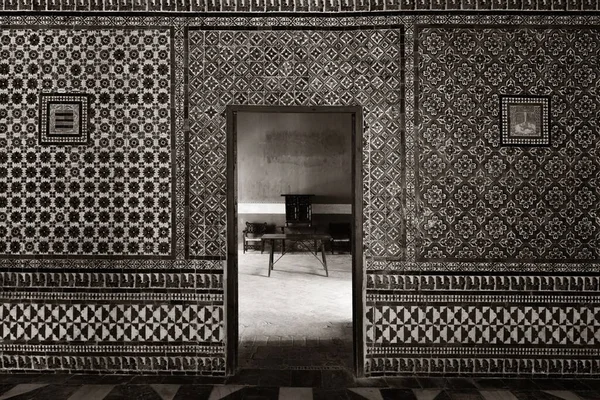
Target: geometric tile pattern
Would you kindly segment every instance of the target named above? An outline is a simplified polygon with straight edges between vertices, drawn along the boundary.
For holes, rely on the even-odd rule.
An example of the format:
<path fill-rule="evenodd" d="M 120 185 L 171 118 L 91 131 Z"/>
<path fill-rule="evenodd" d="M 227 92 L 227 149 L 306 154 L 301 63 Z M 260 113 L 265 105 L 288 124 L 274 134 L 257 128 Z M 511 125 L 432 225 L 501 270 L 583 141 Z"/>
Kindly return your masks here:
<path fill-rule="evenodd" d="M 487 260 L 543 262 L 566 260 L 587 262 L 600 260 L 600 219 L 594 215 L 600 203 L 600 66 L 589 61 L 600 56 L 600 30 L 591 28 L 564 29 L 534 28 L 424 27 L 418 29 L 418 105 L 418 189 L 419 229 L 423 237 L 417 252 L 418 260 L 482 261 Z M 510 94 L 525 99 L 532 95 L 545 97 L 546 114 L 548 99 L 551 103 L 549 122 L 550 147 L 502 147 L 499 94 L 504 102 Z"/>
<path fill-rule="evenodd" d="M 367 326 L 368 342 L 404 345 L 445 344 L 530 345 L 560 346 L 569 345 L 600 346 L 600 306 L 551 306 L 517 305 L 513 306 L 499 305 L 482 306 L 478 304 L 466 305 L 387 305 L 367 307 L 367 314 L 372 325 Z"/>
<path fill-rule="evenodd" d="M 10 28 L 3 24 L 0 35 L 0 200 L 0 255 L 6 257 L 42 255 L 60 257 L 166 257 L 171 255 L 173 221 L 172 184 L 171 47 L 171 29 L 34 29 Z M 57 125 L 57 116 L 64 119 Z"/>
<path fill-rule="evenodd" d="M 402 27 L 392 29 L 296 30 L 267 31 L 257 30 L 188 30 L 189 59 L 189 175 L 189 253 L 191 257 L 224 256 L 226 248 L 225 224 L 226 212 L 226 130 L 225 107 L 230 104 L 249 105 L 314 106 L 335 105 L 362 105 L 364 114 L 366 146 L 364 154 L 364 194 L 366 198 L 365 220 L 366 244 L 369 255 L 397 259 L 403 258 L 405 245 L 402 179 L 403 164 L 402 143 L 402 70 L 403 40 Z"/>
<path fill-rule="evenodd" d="M 222 342 L 224 333 L 223 324 L 223 310 L 221 306 L 187 304 L 181 305 L 132 304 L 93 304 L 59 303 L 44 304 L 34 303 L 2 303 L 0 307 L 0 337 L 4 343 L 98 342 L 144 342 L 149 344 L 153 342 L 169 343 L 174 342 Z"/>
<path fill-rule="evenodd" d="M 0 4 L 0 11 L 90 11 L 94 12 L 103 11 L 112 12 L 116 11 L 129 12 L 229 12 L 255 12 L 259 13 L 270 12 L 321 12 L 350 12 L 413 11 L 418 12 L 430 10 L 439 11 L 481 11 L 486 12 L 493 11 L 497 12 L 512 11 L 552 11 L 557 12 L 588 11 L 599 11 L 600 7 L 597 1 L 593 0 L 516 1 L 512 0 L 452 0 L 448 1 L 430 0 L 418 0 L 375 2 L 365 2 L 356 0 L 339 2 L 334 0 L 308 0 L 300 2 L 292 2 L 280 0 L 268 1 L 256 1 L 250 2 L 241 0 L 225 1 L 185 0 L 165 1 L 159 2 L 148 0 L 124 0 L 117 2 L 102 1 L 86 2 L 77 2 L 66 0 L 46 0 L 26 1 L 8 0 Z"/>
<path fill-rule="evenodd" d="M 89 138 L 88 125 L 89 101 L 87 95 L 81 94 L 51 94 L 41 93 L 40 118 L 40 145 L 45 144 L 87 144 Z"/>
<path fill-rule="evenodd" d="M 600 303 L 597 295 L 600 285 L 600 277 L 580 275 L 552 275 L 547 273 L 514 275 L 494 274 L 477 272 L 470 275 L 438 273 L 434 274 L 373 272 L 367 274 L 366 317 L 366 334 L 367 348 L 366 367 L 370 375 L 413 373 L 457 373 L 499 375 L 513 373 L 593 374 L 600 371 Z"/>

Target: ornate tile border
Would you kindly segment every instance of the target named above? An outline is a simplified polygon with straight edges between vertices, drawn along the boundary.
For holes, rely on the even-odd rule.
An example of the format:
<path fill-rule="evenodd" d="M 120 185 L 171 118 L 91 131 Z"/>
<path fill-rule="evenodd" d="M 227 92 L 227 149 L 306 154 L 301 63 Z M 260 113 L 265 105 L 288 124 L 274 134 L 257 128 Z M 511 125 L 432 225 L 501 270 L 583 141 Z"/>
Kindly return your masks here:
<path fill-rule="evenodd" d="M 555 0 L 551 1 L 541 0 L 534 1 L 520 0 L 416 0 L 400 1 L 396 0 L 363 2 L 356 0 L 347 1 L 329 0 L 298 0 L 294 1 L 286 0 L 269 1 L 261 0 L 250 1 L 246 0 L 220 1 L 216 2 L 203 0 L 177 0 L 173 1 L 131 0 L 118 1 L 96 0 L 83 1 L 63 0 L 56 1 L 46 0 L 6 0 L 0 9 L 4 11 L 57 11 L 126 12 L 217 13 L 221 12 L 246 14 L 251 13 L 259 14 L 264 12 L 305 13 L 391 12 L 396 11 L 411 12 L 434 11 L 467 11 L 490 12 L 523 11 L 552 11 L 556 12 L 591 11 L 599 11 L 597 0 Z"/>

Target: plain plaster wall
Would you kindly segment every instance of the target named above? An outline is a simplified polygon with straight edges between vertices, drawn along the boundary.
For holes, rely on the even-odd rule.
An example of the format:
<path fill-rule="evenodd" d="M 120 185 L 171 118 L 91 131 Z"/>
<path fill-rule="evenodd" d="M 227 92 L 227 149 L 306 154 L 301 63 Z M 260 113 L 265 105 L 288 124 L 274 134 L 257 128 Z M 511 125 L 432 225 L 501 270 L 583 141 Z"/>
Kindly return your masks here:
<path fill-rule="evenodd" d="M 239 112 L 237 117 L 238 169 L 238 201 L 256 203 L 283 202 L 282 193 L 299 193 L 314 194 L 313 203 L 351 204 L 351 147 L 352 123 L 351 114 L 331 113 L 286 113 L 264 112 Z"/>
<path fill-rule="evenodd" d="M 352 199 L 351 162 L 352 124 L 351 113 L 315 113 L 237 112 L 238 203 L 264 204 L 264 213 L 244 213 L 240 206 L 238 225 L 238 237 L 241 244 L 245 222 L 267 222 L 273 229 L 285 225 L 285 214 L 268 212 L 268 203 L 284 203 L 283 193 L 299 193 L 314 194 L 313 204 L 350 204 Z M 351 214 L 313 213 L 313 223 L 319 231 L 327 231 L 328 222 L 351 222 Z"/>

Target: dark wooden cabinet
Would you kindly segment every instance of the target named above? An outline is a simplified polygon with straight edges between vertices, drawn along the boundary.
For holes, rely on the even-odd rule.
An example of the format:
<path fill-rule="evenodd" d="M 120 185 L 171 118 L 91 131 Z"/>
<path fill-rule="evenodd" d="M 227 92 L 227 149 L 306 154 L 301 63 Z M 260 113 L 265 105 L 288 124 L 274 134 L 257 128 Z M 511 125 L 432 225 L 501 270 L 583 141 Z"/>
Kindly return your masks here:
<path fill-rule="evenodd" d="M 285 198 L 286 222 L 286 226 L 301 224 L 312 226 L 312 197 L 315 195 L 309 194 L 282 194 Z"/>

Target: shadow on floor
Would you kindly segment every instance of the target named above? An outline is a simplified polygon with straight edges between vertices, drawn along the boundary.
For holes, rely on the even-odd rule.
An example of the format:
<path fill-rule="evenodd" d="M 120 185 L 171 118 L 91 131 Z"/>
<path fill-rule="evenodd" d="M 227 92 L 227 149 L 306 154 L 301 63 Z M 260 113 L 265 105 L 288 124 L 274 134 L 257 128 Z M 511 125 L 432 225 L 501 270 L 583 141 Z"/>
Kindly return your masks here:
<path fill-rule="evenodd" d="M 340 369 L 353 370 L 353 346 L 351 341 L 336 339 L 315 339 L 287 340 L 279 338 L 270 338 L 266 341 L 254 341 L 244 340 L 240 341 L 238 351 L 239 367 L 257 369 L 289 369 L 296 370 L 319 369 Z"/>

